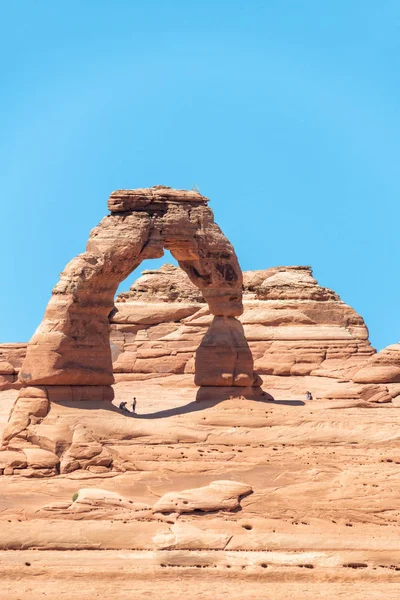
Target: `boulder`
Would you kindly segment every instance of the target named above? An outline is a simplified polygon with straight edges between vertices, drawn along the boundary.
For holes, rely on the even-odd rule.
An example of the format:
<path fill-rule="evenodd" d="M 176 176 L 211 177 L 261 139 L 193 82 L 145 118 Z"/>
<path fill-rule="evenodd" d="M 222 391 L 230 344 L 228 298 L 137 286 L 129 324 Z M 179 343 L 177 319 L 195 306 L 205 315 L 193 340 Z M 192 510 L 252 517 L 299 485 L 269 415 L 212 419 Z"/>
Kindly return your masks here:
<path fill-rule="evenodd" d="M 153 508 L 154 512 L 169 513 L 189 513 L 198 510 L 204 512 L 220 510 L 234 510 L 240 506 L 240 498 L 249 494 L 253 491 L 250 485 L 234 481 L 226 480 L 228 481 L 215 481 L 206 486 L 177 492 L 170 492 L 161 497 L 155 504 Z"/>

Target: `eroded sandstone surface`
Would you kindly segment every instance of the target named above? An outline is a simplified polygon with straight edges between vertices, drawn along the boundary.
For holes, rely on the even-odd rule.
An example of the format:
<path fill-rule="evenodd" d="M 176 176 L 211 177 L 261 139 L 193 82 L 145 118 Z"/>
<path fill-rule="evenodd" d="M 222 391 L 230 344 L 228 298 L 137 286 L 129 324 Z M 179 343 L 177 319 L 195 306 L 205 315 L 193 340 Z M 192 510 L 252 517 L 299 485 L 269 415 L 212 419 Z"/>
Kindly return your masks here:
<path fill-rule="evenodd" d="M 240 594 L 248 599 L 265 597 L 266 590 L 278 599 L 351 598 L 357 600 L 382 596 L 394 600 L 400 592 L 399 496 L 398 487 L 400 468 L 398 409 L 394 403 L 378 404 L 346 398 L 305 400 L 304 390 L 316 390 L 322 377 L 265 375 L 264 387 L 274 398 L 210 400 L 198 403 L 192 375 L 167 375 L 133 381 L 122 381 L 114 385 L 115 400 L 52 401 L 50 411 L 40 424 L 32 427 L 32 451 L 12 446 L 12 475 L 0 477 L 1 505 L 0 517 L 1 599 L 40 598 L 53 595 L 90 600 L 95 592 L 119 598 L 148 598 L 156 593 L 163 600 L 184 592 L 189 598 L 221 599 Z M 18 392 L 13 390 L 0 392 L 1 421 L 3 428 Z M 128 400 L 135 395 L 138 400 L 136 416 L 118 410 L 120 400 Z M 61 458 L 61 474 L 46 478 L 45 469 L 54 469 L 54 456 Z M 33 448 L 39 439 L 46 442 L 47 452 Z M 80 468 L 69 471 L 68 465 L 76 459 Z M 106 464 L 112 458 L 112 470 Z"/>

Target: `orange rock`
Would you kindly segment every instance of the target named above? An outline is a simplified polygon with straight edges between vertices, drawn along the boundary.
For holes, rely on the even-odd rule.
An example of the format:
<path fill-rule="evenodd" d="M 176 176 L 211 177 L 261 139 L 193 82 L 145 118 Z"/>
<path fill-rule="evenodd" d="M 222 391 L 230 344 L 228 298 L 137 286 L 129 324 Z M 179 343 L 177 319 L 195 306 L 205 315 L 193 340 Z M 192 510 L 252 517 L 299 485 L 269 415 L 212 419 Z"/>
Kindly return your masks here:
<path fill-rule="evenodd" d="M 357 370 L 353 376 L 353 381 L 360 383 L 400 383 L 400 343 L 388 346 L 379 352 L 369 360 L 365 362 L 359 370 Z"/>

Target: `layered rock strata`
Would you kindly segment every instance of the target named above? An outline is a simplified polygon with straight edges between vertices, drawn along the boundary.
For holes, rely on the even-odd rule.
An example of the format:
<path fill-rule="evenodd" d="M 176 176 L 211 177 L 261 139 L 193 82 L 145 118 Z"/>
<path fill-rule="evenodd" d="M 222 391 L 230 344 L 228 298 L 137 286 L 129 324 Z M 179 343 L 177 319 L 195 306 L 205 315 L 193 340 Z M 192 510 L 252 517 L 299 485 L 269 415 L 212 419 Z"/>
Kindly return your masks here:
<path fill-rule="evenodd" d="M 248 353 L 241 354 L 240 349 L 249 347 L 255 360 L 255 369 L 261 375 L 300 376 L 313 375 L 349 379 L 375 352 L 368 341 L 368 331 L 362 318 L 333 291 L 320 286 L 314 278 L 310 267 L 280 267 L 244 273 L 243 297 L 244 311 L 239 320 L 228 328 L 223 318 L 215 318 L 186 276 L 180 269 L 171 265 L 164 265 L 160 270 L 146 270 L 128 291 L 116 297 L 115 309 L 111 316 L 111 339 L 114 355 L 114 370 L 117 380 L 122 380 L 127 373 L 150 376 L 171 373 L 194 373 L 196 348 L 201 344 L 198 353 L 205 370 L 211 375 L 216 360 L 225 361 L 224 353 L 219 351 L 217 340 L 226 339 L 226 346 L 235 345 L 238 350 L 238 360 L 247 360 Z"/>
<path fill-rule="evenodd" d="M 369 357 L 375 353 L 368 340 L 368 330 L 361 316 L 352 308 L 343 302 L 335 292 L 319 285 L 312 275 L 311 267 L 278 267 L 270 269 L 247 273 L 244 281 L 246 306 L 242 319 L 246 336 L 255 356 L 257 370 L 262 374 L 285 375 L 316 375 L 351 379 L 352 373 Z"/>

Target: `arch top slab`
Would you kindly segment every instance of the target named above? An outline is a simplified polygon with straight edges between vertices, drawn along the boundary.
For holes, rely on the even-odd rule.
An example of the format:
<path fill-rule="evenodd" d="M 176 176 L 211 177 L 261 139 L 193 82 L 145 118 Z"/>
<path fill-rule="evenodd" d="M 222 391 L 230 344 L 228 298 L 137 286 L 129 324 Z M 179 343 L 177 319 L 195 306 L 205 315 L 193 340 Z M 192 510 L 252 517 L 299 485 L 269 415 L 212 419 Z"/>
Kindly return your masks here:
<path fill-rule="evenodd" d="M 169 249 L 189 278 L 201 291 L 215 317 L 236 317 L 242 313 L 242 273 L 233 247 L 216 223 L 207 199 L 197 191 L 177 190 L 162 186 L 129 190 L 118 190 L 112 193 L 108 202 L 110 213 L 91 231 L 85 252 L 79 255 L 66 266 L 53 292 L 41 324 L 30 341 L 20 375 L 22 382 L 29 385 L 109 385 L 113 382 L 112 363 L 109 342 L 109 315 L 114 306 L 114 298 L 118 285 L 145 259 L 162 257 L 164 249 Z"/>
<path fill-rule="evenodd" d="M 113 191 L 108 201 L 108 208 L 111 213 L 129 212 L 146 208 L 149 210 L 162 210 L 166 208 L 166 204 L 179 204 L 206 205 L 210 200 L 195 190 L 179 190 L 159 185 L 148 188 L 126 189 Z"/>
<path fill-rule="evenodd" d="M 242 273 L 233 247 L 215 222 L 213 213 L 207 205 L 210 200 L 194 190 L 178 190 L 162 186 L 156 186 L 152 188 L 129 190 L 117 190 L 111 194 L 108 205 L 112 215 L 144 213 L 151 216 L 152 226 L 149 238 L 148 250 L 150 254 L 144 258 L 152 258 L 151 253 L 159 243 L 162 248 L 168 249 L 191 280 L 202 292 L 214 316 L 238 316 L 243 313 L 242 298 Z"/>

